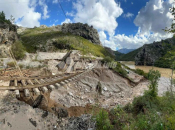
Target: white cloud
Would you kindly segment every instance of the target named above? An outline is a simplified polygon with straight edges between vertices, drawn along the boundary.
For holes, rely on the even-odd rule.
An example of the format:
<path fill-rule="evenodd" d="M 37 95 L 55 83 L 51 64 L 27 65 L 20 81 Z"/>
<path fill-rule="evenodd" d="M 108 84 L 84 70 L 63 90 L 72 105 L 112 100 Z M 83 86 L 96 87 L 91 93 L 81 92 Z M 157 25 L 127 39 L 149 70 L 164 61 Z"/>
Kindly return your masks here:
<path fill-rule="evenodd" d="M 141 27 L 141 34 L 146 34 L 150 31 L 154 33 L 158 33 L 163 35 L 166 33 L 161 29 L 165 29 L 165 27 L 170 27 L 170 26 L 172 23 L 172 18 L 170 14 L 169 13 L 169 9 L 172 5 L 167 1 L 159 0 L 150 0 L 146 5 L 144 8 L 142 8 L 136 17 L 136 19 L 134 21 L 135 25 L 139 27 Z"/>
<path fill-rule="evenodd" d="M 74 12 L 66 12 L 66 16 L 71 16 L 71 17 L 75 16 Z"/>
<path fill-rule="evenodd" d="M 99 31 L 101 32 L 97 32 L 99 33 L 100 40 L 103 44 L 104 43 L 107 37 L 106 36 L 105 32 L 103 31 Z"/>
<path fill-rule="evenodd" d="M 4 3 L 4 0 L 0 0 L 0 11 L 4 11 L 6 15 L 7 18 L 10 18 L 10 15 L 13 15 L 15 19 L 17 24 L 25 27 L 29 27 L 40 26 L 40 22 L 39 21 L 41 17 L 41 14 L 35 11 L 36 4 L 36 0 L 20 0 L 20 2 L 17 1 L 19 0 L 6 0 Z"/>
<path fill-rule="evenodd" d="M 169 9 L 172 5 L 172 0 L 167 1 L 159 0 L 149 0 L 151 1 L 147 2 L 146 6 L 141 9 L 136 17 L 134 21 L 135 25 L 139 27 L 137 34 L 134 37 L 133 35 L 127 36 L 124 34 L 120 34 L 113 36 L 111 36 L 108 42 L 111 43 L 108 45 L 110 48 L 110 44 L 112 45 L 112 49 L 116 50 L 115 49 L 116 47 L 121 48 L 136 48 L 140 47 L 144 44 L 148 44 L 153 42 L 156 41 L 160 41 L 160 40 L 172 37 L 172 34 L 168 34 L 163 31 L 162 29 L 165 29 L 165 27 L 170 27 L 172 23 L 173 16 L 169 13 Z M 114 45 L 115 42 L 115 47 Z"/>
<path fill-rule="evenodd" d="M 62 22 L 61 25 L 64 23 L 71 23 L 73 22 L 69 19 L 64 19 L 66 20 Z"/>
<path fill-rule="evenodd" d="M 58 3 L 58 0 L 53 0 L 54 5 L 55 4 Z"/>
<path fill-rule="evenodd" d="M 129 12 L 128 13 L 123 15 L 123 17 L 127 18 L 131 18 L 135 15 Z"/>
<path fill-rule="evenodd" d="M 50 16 L 48 14 L 48 7 L 45 2 L 45 0 L 39 0 L 39 5 L 42 6 L 43 14 L 42 18 L 44 19 L 48 19 Z"/>
<path fill-rule="evenodd" d="M 115 0 L 78 0 L 77 1 L 76 3 L 73 3 L 74 8 L 76 11 L 74 19 L 75 22 L 89 23 L 87 24 L 92 25 L 97 29 L 101 31 L 106 31 L 110 34 L 108 35 L 113 35 L 115 30 L 118 25 L 116 18 L 118 18 L 123 12 L 122 7 L 121 9 L 120 4 L 115 2 Z"/>

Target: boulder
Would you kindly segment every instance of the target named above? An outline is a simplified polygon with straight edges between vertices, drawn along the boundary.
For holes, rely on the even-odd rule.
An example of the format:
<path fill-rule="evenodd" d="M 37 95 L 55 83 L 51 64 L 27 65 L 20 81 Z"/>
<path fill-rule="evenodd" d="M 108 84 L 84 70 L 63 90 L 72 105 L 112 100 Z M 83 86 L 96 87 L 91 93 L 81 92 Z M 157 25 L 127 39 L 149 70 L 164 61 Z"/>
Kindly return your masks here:
<path fill-rule="evenodd" d="M 13 25 L 4 24 L 0 24 L 0 44 L 5 44 L 3 43 L 10 44 L 11 44 L 18 40 L 17 31 L 17 26 Z"/>
<path fill-rule="evenodd" d="M 93 121 L 91 115 L 82 115 L 79 117 L 71 117 L 68 122 L 65 126 L 65 129 L 68 130 L 94 130 L 96 129 L 95 125 L 95 121 Z"/>
<path fill-rule="evenodd" d="M 86 39 L 95 44 L 99 44 L 100 45 L 101 43 L 99 37 L 99 35 L 96 29 L 93 28 L 93 26 L 89 26 L 88 24 L 78 23 L 65 23 L 63 24 L 61 29 L 63 33 L 69 33 L 80 36 Z"/>
<path fill-rule="evenodd" d="M 74 71 L 77 70 L 83 69 L 82 68 L 82 63 L 80 62 L 76 62 L 74 66 Z"/>
<path fill-rule="evenodd" d="M 58 68 L 62 70 L 63 69 L 64 69 L 66 65 L 64 61 L 63 61 L 58 64 Z"/>
<path fill-rule="evenodd" d="M 73 63 L 74 62 L 72 58 L 68 57 L 66 60 L 66 64 L 69 65 Z"/>

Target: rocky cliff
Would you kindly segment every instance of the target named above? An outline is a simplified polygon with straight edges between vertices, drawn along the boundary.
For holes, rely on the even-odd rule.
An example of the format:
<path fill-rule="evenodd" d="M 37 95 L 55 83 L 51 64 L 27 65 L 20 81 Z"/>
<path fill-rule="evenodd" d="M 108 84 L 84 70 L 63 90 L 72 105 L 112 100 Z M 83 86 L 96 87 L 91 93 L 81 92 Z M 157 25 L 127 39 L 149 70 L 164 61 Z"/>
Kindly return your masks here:
<path fill-rule="evenodd" d="M 89 40 L 90 41 L 95 44 L 101 44 L 99 37 L 99 35 L 96 29 L 93 28 L 93 26 L 89 26 L 88 24 L 76 23 L 71 23 L 73 24 L 69 23 L 65 23 L 61 26 L 63 27 L 61 28 L 63 33 L 69 33 L 80 36 L 84 38 Z"/>
<path fill-rule="evenodd" d="M 4 43 L 8 44 L 12 44 L 13 43 L 18 39 L 17 32 L 17 26 L 13 25 L 5 24 L 0 23 L 0 44 L 4 44 Z"/>
<path fill-rule="evenodd" d="M 162 40 L 159 42 L 155 42 L 151 44 L 145 44 L 140 50 L 135 57 L 135 64 L 138 65 L 146 65 L 151 66 L 155 64 L 159 59 L 165 55 L 166 55 L 167 51 L 171 51 L 174 46 L 175 48 L 175 38 L 173 37 L 174 38 L 165 39 L 167 40 Z"/>

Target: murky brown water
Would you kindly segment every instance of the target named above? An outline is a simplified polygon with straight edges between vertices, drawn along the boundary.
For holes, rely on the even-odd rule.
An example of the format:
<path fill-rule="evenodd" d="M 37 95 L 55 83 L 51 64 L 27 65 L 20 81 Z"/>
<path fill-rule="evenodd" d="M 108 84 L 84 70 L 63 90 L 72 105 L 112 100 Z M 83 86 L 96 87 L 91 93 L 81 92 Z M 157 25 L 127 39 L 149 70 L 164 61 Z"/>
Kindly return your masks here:
<path fill-rule="evenodd" d="M 161 77 L 165 77 L 170 78 L 171 74 L 172 74 L 172 70 L 167 68 L 162 68 L 150 66 L 135 66 L 135 62 L 131 61 L 121 61 L 121 63 L 122 63 L 129 67 L 133 69 L 139 69 L 143 70 L 143 71 L 148 73 L 150 69 L 151 71 L 152 67 L 154 70 L 158 70 L 161 74 Z M 173 75 L 174 79 L 175 77 L 175 72 Z"/>

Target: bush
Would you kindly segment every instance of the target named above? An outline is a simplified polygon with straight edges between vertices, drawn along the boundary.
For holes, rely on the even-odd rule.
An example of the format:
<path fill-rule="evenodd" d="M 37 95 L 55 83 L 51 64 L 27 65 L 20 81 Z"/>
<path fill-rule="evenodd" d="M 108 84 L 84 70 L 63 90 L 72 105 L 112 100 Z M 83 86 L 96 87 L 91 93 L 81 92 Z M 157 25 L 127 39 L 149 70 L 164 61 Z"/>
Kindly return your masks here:
<path fill-rule="evenodd" d="M 151 83 L 149 87 L 150 92 L 151 96 L 156 97 L 158 93 L 158 88 L 157 90 L 158 86 L 158 81 L 161 75 L 159 71 L 157 70 L 150 70 L 148 74 L 148 79 L 149 79 Z"/>
<path fill-rule="evenodd" d="M 97 130 L 112 130 L 113 127 L 110 123 L 109 117 L 108 116 L 108 112 L 104 111 L 105 110 L 100 110 L 99 114 L 97 114 L 95 120 L 96 120 L 96 124 Z"/>
<path fill-rule="evenodd" d="M 131 122 L 133 120 L 131 116 L 129 115 L 131 114 L 126 113 L 123 108 L 122 108 L 119 106 L 116 107 L 112 109 L 111 110 L 109 113 L 111 122 L 114 127 L 114 129 L 118 130 L 123 129 L 126 125 L 127 124 Z"/>
<path fill-rule="evenodd" d="M 16 41 L 12 46 L 11 51 L 12 49 L 13 54 L 16 59 L 16 60 L 20 60 L 24 58 L 25 56 L 25 49 L 22 43 L 20 42 L 22 41 Z"/>
<path fill-rule="evenodd" d="M 13 62 L 8 62 L 7 65 L 9 67 L 15 67 L 15 63 Z"/>
<path fill-rule="evenodd" d="M 124 69 L 122 67 L 120 63 L 117 63 L 117 66 L 114 68 L 112 69 L 115 71 L 122 75 L 122 76 L 127 77 L 127 71 Z"/>
<path fill-rule="evenodd" d="M 145 77 L 146 78 L 148 78 L 148 74 L 144 72 L 144 71 L 140 69 L 135 69 L 137 70 L 133 70 L 134 72 Z"/>
<path fill-rule="evenodd" d="M 106 63 L 113 62 L 113 59 L 111 57 L 107 56 L 101 61 L 103 64 Z"/>

